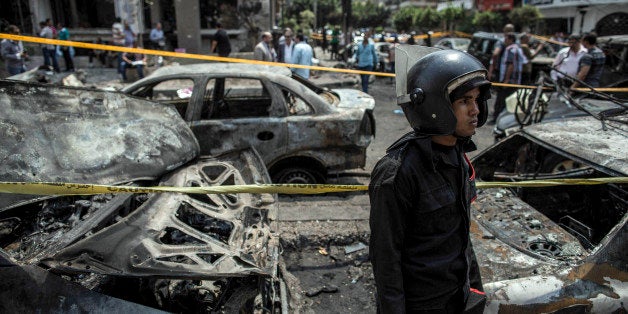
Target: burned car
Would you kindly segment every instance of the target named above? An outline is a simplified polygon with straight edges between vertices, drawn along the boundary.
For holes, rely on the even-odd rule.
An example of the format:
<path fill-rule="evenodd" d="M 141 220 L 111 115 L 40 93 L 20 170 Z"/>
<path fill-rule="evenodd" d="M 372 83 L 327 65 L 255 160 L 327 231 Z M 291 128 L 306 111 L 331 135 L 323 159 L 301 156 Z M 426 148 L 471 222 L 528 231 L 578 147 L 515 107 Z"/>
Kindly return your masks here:
<path fill-rule="evenodd" d="M 330 90 L 319 87 L 295 75 L 286 67 L 243 64 L 221 64 L 216 63 L 177 66 L 160 68 L 149 76 L 122 89 L 127 94 L 174 106 L 189 125 L 198 139 L 202 154 L 215 154 L 243 147 L 254 147 L 262 157 L 274 182 L 285 183 L 323 183 L 328 174 L 364 167 L 366 159 L 366 150 L 375 133 L 375 124 L 373 116 L 374 100 L 372 96 L 354 89 L 338 89 Z"/>
<path fill-rule="evenodd" d="M 495 181 L 514 184 L 512 188 L 490 188 L 479 190 L 477 201 L 473 203 L 471 234 L 488 299 L 486 312 L 576 313 L 625 313 L 628 296 L 626 286 L 628 279 L 628 202 L 628 184 L 610 182 L 598 185 L 573 185 L 517 188 L 516 183 L 523 180 L 607 178 L 628 176 L 628 153 L 626 137 L 628 116 L 623 115 L 600 121 L 590 116 L 550 121 L 530 126 L 516 132 L 475 156 L 472 160 L 478 181 Z"/>
<path fill-rule="evenodd" d="M 446 37 L 448 38 L 443 38 L 438 41 L 434 46 L 435 47 L 443 49 L 454 49 L 466 52 L 471 42 L 471 39 L 466 38 Z"/>
<path fill-rule="evenodd" d="M 628 109 L 628 100 L 619 98 L 615 96 L 599 92 L 584 92 L 574 93 L 569 89 L 562 86 L 545 74 L 540 74 L 538 87 L 534 90 L 528 89 L 520 89 L 506 99 L 506 109 L 497 118 L 493 131 L 494 139 L 499 140 L 516 130 L 537 123 L 542 123 L 553 120 L 592 115 L 600 119 L 604 119 L 625 113 Z"/>
<path fill-rule="evenodd" d="M 279 247 L 275 220 L 276 207 L 274 194 L 196 194 L 166 193 L 150 194 L 113 193 L 96 195 L 58 196 L 19 194 L 0 194 L 0 280 L 2 302 L 0 312 L 177 312 L 227 312 L 280 311 L 281 287 L 278 270 Z M 122 188 L 153 186 L 203 187 L 270 183 L 270 178 L 259 155 L 252 149 L 230 151 L 216 156 L 199 156 L 199 146 L 195 136 L 174 108 L 117 93 L 77 88 L 63 88 L 12 81 L 0 81 L 0 104 L 3 114 L 0 127 L 4 135 L 0 147 L 0 182 L 54 182 L 69 187 L 84 184 L 118 185 Z"/>

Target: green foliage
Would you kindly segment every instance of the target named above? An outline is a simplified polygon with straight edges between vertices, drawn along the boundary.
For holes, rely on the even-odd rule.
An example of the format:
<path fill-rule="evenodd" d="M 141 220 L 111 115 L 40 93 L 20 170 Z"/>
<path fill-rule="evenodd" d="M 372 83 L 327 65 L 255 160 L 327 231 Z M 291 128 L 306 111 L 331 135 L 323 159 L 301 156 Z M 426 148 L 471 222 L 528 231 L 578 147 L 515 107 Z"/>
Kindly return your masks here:
<path fill-rule="evenodd" d="M 393 24 L 397 31 L 401 31 L 405 30 L 408 31 L 414 28 L 415 22 L 417 17 L 420 13 L 420 9 L 415 7 L 406 7 L 402 8 L 394 14 L 392 18 Z"/>
<path fill-rule="evenodd" d="M 522 7 L 518 7 L 513 9 L 508 15 L 508 17 L 513 24 L 515 25 L 516 29 L 520 29 L 527 28 L 534 24 L 543 17 L 539 10 L 536 6 L 524 5 Z"/>
<path fill-rule="evenodd" d="M 317 0 L 317 14 L 315 14 L 317 21 L 316 25 L 325 25 L 327 24 L 338 25 L 342 23 L 341 0 Z M 291 0 L 289 5 L 283 4 L 283 21 L 281 21 L 282 27 L 286 27 L 287 21 L 291 19 L 296 20 L 298 24 L 302 24 L 303 22 L 300 17 L 301 12 L 308 10 L 313 13 L 314 5 L 314 0 Z M 314 24 L 312 19 L 311 25 L 315 25 Z M 284 0 L 284 3 L 288 1 Z"/>
<path fill-rule="evenodd" d="M 314 21 L 316 19 L 315 15 L 312 11 L 308 10 L 304 10 L 306 11 L 302 11 L 299 15 L 300 21 L 299 25 L 301 30 L 303 31 L 305 35 L 308 35 L 311 28 L 313 27 Z"/>
<path fill-rule="evenodd" d="M 454 31 L 455 25 L 465 17 L 465 10 L 460 6 L 449 6 L 441 11 L 440 10 L 440 15 L 442 19 L 445 23 L 445 29 L 449 31 Z"/>
<path fill-rule="evenodd" d="M 283 22 L 281 23 L 280 24 L 280 25 L 282 29 L 289 28 L 296 31 L 297 30 L 297 26 L 298 24 L 296 18 L 284 18 Z"/>
<path fill-rule="evenodd" d="M 372 0 L 367 0 L 365 1 L 353 2 L 352 7 L 352 24 L 357 27 L 367 27 L 372 28 L 379 26 L 386 25 L 391 13 L 389 9 L 381 3 L 377 3 Z"/>
<path fill-rule="evenodd" d="M 436 29 L 438 28 L 440 24 L 442 19 L 440 14 L 436 10 L 432 8 L 427 8 L 419 10 L 421 11 L 416 20 L 415 19 L 415 24 L 421 28 L 425 31 Z"/>
<path fill-rule="evenodd" d="M 497 13 L 490 11 L 486 11 L 482 12 L 476 12 L 471 23 L 481 30 L 491 32 L 495 32 L 501 29 L 502 25 L 502 20 L 501 16 Z"/>

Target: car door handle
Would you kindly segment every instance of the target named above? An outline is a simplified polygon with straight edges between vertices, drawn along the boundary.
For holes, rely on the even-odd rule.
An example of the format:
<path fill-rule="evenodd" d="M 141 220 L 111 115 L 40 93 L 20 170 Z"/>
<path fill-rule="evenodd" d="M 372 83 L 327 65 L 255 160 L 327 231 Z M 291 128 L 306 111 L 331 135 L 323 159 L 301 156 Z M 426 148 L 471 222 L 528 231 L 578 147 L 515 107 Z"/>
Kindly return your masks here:
<path fill-rule="evenodd" d="M 274 138 L 274 133 L 273 133 L 269 131 L 263 131 L 257 134 L 257 138 L 261 141 L 266 141 L 270 140 Z"/>

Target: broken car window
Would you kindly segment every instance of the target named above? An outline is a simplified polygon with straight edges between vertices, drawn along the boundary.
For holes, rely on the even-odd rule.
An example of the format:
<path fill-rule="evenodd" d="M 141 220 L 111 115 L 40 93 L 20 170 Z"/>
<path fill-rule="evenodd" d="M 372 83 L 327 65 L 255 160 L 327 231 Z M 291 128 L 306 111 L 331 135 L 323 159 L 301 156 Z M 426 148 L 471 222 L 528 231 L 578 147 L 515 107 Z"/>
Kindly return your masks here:
<path fill-rule="evenodd" d="M 134 94 L 137 96 L 144 97 L 147 99 L 159 102 L 173 105 L 182 117 L 185 117 L 185 113 L 187 109 L 191 96 L 194 83 L 192 79 L 172 79 L 168 80 L 162 81 L 154 85 L 150 88 L 142 89 L 140 93 Z"/>

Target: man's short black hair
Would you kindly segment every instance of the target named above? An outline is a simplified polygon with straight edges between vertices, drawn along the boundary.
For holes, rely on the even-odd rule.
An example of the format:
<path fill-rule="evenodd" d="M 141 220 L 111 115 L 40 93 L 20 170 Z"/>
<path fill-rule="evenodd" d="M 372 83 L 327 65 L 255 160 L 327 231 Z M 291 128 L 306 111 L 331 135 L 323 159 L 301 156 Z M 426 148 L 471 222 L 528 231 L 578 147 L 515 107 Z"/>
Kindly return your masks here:
<path fill-rule="evenodd" d="M 215 24 L 216 28 L 221 28 L 222 26 L 221 22 L 216 22 Z"/>
<path fill-rule="evenodd" d="M 568 38 L 568 40 L 573 40 L 571 39 L 578 41 L 582 40 L 581 39 L 581 36 L 577 34 L 571 34 Z"/>
<path fill-rule="evenodd" d="M 594 32 L 589 32 L 584 34 L 582 40 L 587 42 L 590 45 L 595 45 L 597 41 L 597 34 Z"/>
<path fill-rule="evenodd" d="M 302 33 L 298 33 L 296 36 L 296 38 L 300 39 L 298 40 L 300 41 L 304 41 L 304 35 Z"/>

